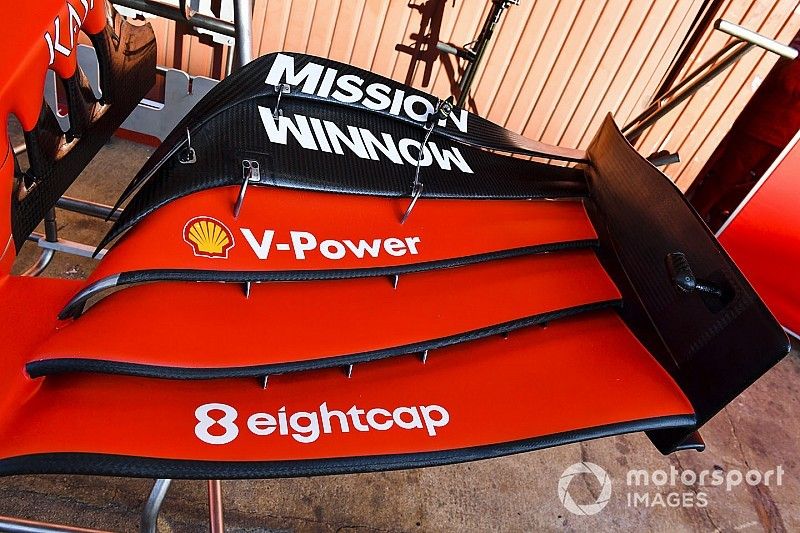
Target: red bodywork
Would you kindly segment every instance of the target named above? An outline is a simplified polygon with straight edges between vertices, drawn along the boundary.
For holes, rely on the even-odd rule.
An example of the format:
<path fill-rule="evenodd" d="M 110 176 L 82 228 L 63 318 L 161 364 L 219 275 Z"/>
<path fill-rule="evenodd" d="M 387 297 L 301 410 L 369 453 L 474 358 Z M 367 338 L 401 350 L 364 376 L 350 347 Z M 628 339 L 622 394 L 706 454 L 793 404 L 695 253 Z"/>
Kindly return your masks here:
<path fill-rule="evenodd" d="M 797 266 L 800 262 L 800 224 L 797 217 L 797 206 L 800 195 L 797 178 L 800 173 L 800 135 L 798 133 L 721 230 L 719 234 L 720 241 L 782 324 L 796 336 L 800 333 L 800 279 L 797 275 Z"/>
<path fill-rule="evenodd" d="M 87 281 L 10 277 L 18 233 L 9 222 L 14 164 L 9 148 L 0 172 L 0 238 L 9 242 L 2 257 L 0 324 L 0 474 L 67 472 L 191 478 L 267 477 L 362 471 L 441 464 L 490 457 L 632 431 L 648 431 L 661 450 L 675 450 L 703 422 L 779 358 L 783 334 L 678 195 L 658 203 L 640 192 L 662 176 L 635 152 L 608 118 L 593 144 L 597 156 L 586 169 L 574 169 L 594 197 L 582 201 L 422 198 L 405 224 L 399 223 L 410 199 L 288 189 L 260 183 L 250 186 L 239 218 L 232 216 L 239 186 L 197 188 L 149 213 L 119 240 Z M 28 137 L 40 118 L 43 81 L 50 57 L 45 35 L 58 20 L 60 43 L 72 42 L 79 19 L 87 33 L 109 32 L 101 3 L 95 0 L 37 2 L 3 37 L 2 111 L 19 116 Z M 742 304 L 717 316 L 698 295 L 686 295 L 671 285 L 663 258 L 686 237 L 694 264 L 726 273 Z M 690 369 L 715 375 L 720 353 L 742 359 L 750 348 L 726 330 L 749 331 L 739 325 L 752 316 L 771 343 L 733 385 L 706 396 Z M 654 304 L 697 325 L 696 315 L 713 326 L 683 342 L 656 341 L 631 329 L 630 317 L 645 319 Z M 600 204 L 614 208 L 615 221 L 633 220 L 629 227 L 653 240 L 617 242 Z M 665 204 L 681 208 L 680 235 L 646 235 L 664 231 Z M 74 71 L 74 53 L 55 47 L 53 67 L 63 79 Z M 84 313 L 61 313 L 82 292 L 98 285 Z M 246 74 L 264 86 L 255 62 Z M 624 268 L 621 250 L 635 257 Z M 227 107 L 223 97 L 208 109 Z M 23 61 L 9 50 L 26 50 Z M 601 234 L 609 246 L 598 251 Z M 641 287 L 646 276 L 658 282 Z M 264 284 L 244 284 L 253 276 Z"/>
<path fill-rule="evenodd" d="M 148 223 L 136 226 L 118 241 L 90 277 L 94 281 L 119 272 L 161 268 L 234 271 L 289 270 L 340 270 L 362 268 L 382 268 L 473 256 L 478 254 L 508 251 L 548 243 L 566 243 L 598 238 L 580 201 L 483 200 L 478 204 L 469 200 L 443 200 L 427 205 L 423 204 L 404 225 L 397 224 L 408 205 L 407 199 L 377 199 L 373 197 L 276 188 L 251 188 L 238 218 L 234 218 L 232 208 L 239 192 L 239 187 L 225 187 L 198 192 L 170 203 L 168 209 L 160 209 L 148 216 Z M 199 216 L 211 217 L 222 223 L 234 243 L 225 259 L 198 255 L 184 237 L 184 229 L 188 222 Z M 375 256 L 365 251 L 360 259 L 345 243 L 345 254 L 341 258 L 331 259 L 338 254 L 336 248 L 326 257 L 318 249 L 327 239 L 350 242 L 357 247 L 362 240 L 372 246 L 376 238 L 382 241 Z M 291 244 L 291 231 L 313 234 L 318 246 L 298 260 L 296 249 L 277 249 L 278 244 Z M 261 245 L 266 242 L 264 231 L 274 231 L 267 261 L 258 257 L 244 235 L 243 228 Z M 385 240 L 395 238 L 405 242 L 393 254 L 386 251 Z M 142 254 L 141 249 L 143 242 L 158 247 L 159 254 Z M 421 241 L 410 250 L 406 239 L 417 238 Z M 456 226 L 466 238 L 454 238 L 452 230 Z"/>
<path fill-rule="evenodd" d="M 53 331 L 55 312 L 80 285 L 75 281 L 11 278 L 2 289 L 6 299 L 31 302 L 29 306 L 2 307 L 2 323 L 26 325 L 24 332 L 2 327 L 0 341 L 6 347 L 2 373 L 5 378 L 3 390 L 2 455 L 6 458 L 58 451 L 196 461 L 299 461 L 397 455 L 398 465 L 412 465 L 403 454 L 446 451 L 525 440 L 544 436 L 641 421 L 634 429 L 648 428 L 647 421 L 676 415 L 691 416 L 692 408 L 678 387 L 613 312 L 565 320 L 511 334 L 507 340 L 499 336 L 432 353 L 424 365 L 413 355 L 358 366 L 349 380 L 338 368 L 273 377 L 264 391 L 256 380 L 228 379 L 197 382 L 89 374 L 27 379 L 21 370 L 27 353 L 34 353 L 37 342 Z M 364 410 L 436 405 L 446 408 L 450 421 L 431 436 L 425 428 L 376 430 L 340 432 L 339 428 L 311 443 L 300 443 L 290 435 L 258 436 L 247 428 L 247 417 L 260 412 L 276 415 L 283 406 L 288 414 L 318 411 L 324 402 L 328 409 L 346 411 L 355 406 Z M 236 408 L 238 437 L 225 445 L 206 444 L 195 435 L 197 408 L 214 402 Z M 253 325 L 250 342 L 269 343 L 269 338 L 258 324 Z M 150 333 L 140 329 L 135 339 L 118 339 L 134 343 Z M 171 338 L 152 339 L 168 348 L 174 345 Z M 210 432 L 225 434 L 220 424 Z M 342 302 L 342 314 L 347 313 L 347 302 Z M 222 410 L 210 414 L 222 419 Z"/>
<path fill-rule="evenodd" d="M 51 68 L 63 79 L 72 76 L 76 68 L 77 53 L 73 52 L 77 44 L 79 30 L 92 34 L 100 33 L 106 26 L 104 3 L 99 0 L 41 0 L 24 7 L 24 13 L 15 14 L 11 23 L 6 25 L 0 37 L 0 121 L 0 151 L 4 152 L 0 160 L 0 242 L 3 249 L 0 253 L 0 273 L 9 274 L 15 255 L 11 236 L 10 203 L 14 181 L 14 160 L 6 129 L 10 116 L 15 116 L 26 131 L 32 131 L 41 113 L 46 71 Z"/>

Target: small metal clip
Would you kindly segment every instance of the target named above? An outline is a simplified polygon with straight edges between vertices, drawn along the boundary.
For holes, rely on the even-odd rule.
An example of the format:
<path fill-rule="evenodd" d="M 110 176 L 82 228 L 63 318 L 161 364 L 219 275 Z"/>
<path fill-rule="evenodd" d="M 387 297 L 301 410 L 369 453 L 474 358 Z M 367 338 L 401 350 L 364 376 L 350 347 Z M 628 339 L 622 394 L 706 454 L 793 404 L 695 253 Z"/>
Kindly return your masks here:
<path fill-rule="evenodd" d="M 421 195 L 425 185 L 420 180 L 420 170 L 424 152 L 430 136 L 438 121 L 445 120 L 449 117 L 454 108 L 454 100 L 452 96 L 445 100 L 440 100 L 436 106 L 433 113 L 429 115 L 425 130 L 425 134 L 422 142 L 419 148 L 419 152 L 416 164 L 414 179 L 412 184 L 411 201 L 400 222 L 402 225 L 407 220 Z"/>
<path fill-rule="evenodd" d="M 194 149 L 191 145 L 191 138 L 189 129 L 187 127 L 186 131 L 187 139 L 187 147 L 181 154 L 179 158 L 180 163 L 185 164 L 192 164 L 196 162 L 196 153 Z"/>
<path fill-rule="evenodd" d="M 233 211 L 234 219 L 238 218 L 244 199 L 248 184 L 251 182 L 260 182 L 260 166 L 258 162 L 253 160 L 242 160 L 243 176 L 243 180 Z"/>
<path fill-rule="evenodd" d="M 424 364 L 426 364 L 428 358 L 429 350 L 427 349 L 423 351 L 421 355 L 421 362 Z"/>
<path fill-rule="evenodd" d="M 421 182 L 415 182 L 413 186 L 412 191 L 411 201 L 400 222 L 402 225 L 407 220 L 411 213 L 416 203 L 420 197 L 423 190 L 424 186 Z"/>
<path fill-rule="evenodd" d="M 349 379 L 352 377 L 354 365 L 352 364 L 348 364 L 344 369 L 346 377 Z"/>
<path fill-rule="evenodd" d="M 263 375 L 265 376 L 261 376 L 259 379 L 262 389 L 266 389 L 268 385 L 268 383 L 269 375 Z"/>
<path fill-rule="evenodd" d="M 274 112 L 272 117 L 276 119 L 283 116 L 283 112 L 280 108 L 280 103 L 282 94 L 289 94 L 291 89 L 289 85 L 285 83 L 279 84 L 274 86 L 274 91 L 278 94 Z"/>

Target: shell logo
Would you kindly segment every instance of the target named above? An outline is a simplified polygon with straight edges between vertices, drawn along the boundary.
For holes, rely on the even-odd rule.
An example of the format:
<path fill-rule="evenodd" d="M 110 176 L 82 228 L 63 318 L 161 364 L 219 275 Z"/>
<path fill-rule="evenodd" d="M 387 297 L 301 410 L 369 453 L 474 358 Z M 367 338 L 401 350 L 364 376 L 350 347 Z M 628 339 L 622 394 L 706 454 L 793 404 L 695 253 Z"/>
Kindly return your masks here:
<path fill-rule="evenodd" d="M 191 246 L 195 256 L 214 258 L 227 258 L 229 250 L 233 247 L 235 243 L 232 232 L 220 221 L 211 217 L 205 216 L 199 216 L 189 220 L 184 227 L 183 232 L 183 238 L 185 242 Z"/>

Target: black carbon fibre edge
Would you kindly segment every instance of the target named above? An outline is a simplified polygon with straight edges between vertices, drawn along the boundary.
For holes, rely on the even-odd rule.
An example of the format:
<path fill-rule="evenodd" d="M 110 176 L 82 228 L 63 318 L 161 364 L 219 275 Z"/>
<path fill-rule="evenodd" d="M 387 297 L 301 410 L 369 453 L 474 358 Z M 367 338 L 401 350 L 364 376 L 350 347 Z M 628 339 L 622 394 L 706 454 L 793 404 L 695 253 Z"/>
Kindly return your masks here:
<path fill-rule="evenodd" d="M 580 240 L 551 243 L 437 261 L 431 261 L 393 267 L 353 269 L 286 271 L 218 271 L 167 269 L 133 271 L 121 273 L 113 284 L 107 283 L 113 276 L 99 280 L 84 288 L 69 301 L 58 315 L 59 319 L 77 318 L 83 313 L 85 304 L 92 298 L 98 297 L 104 292 L 137 284 L 169 281 L 242 283 L 247 282 L 300 281 L 346 279 L 400 275 L 469 265 L 479 263 L 541 253 L 583 249 L 597 249 L 599 242 L 595 239 Z"/>
<path fill-rule="evenodd" d="M 588 440 L 643 431 L 690 428 L 695 426 L 695 416 L 687 414 L 651 418 L 594 427 L 504 443 L 433 452 L 335 458 L 316 460 L 282 461 L 203 461 L 168 459 L 105 454 L 65 452 L 25 455 L 0 460 L 0 475 L 61 474 L 118 476 L 149 478 L 193 479 L 264 479 L 375 472 L 446 465 L 500 457 Z"/>
<path fill-rule="evenodd" d="M 256 377 L 344 366 L 397 356 L 414 354 L 507 333 L 530 326 L 546 324 L 550 322 L 584 313 L 588 313 L 621 306 L 623 301 L 617 299 L 591 303 L 539 314 L 449 336 L 420 342 L 360 353 L 287 363 L 280 363 L 241 367 L 198 368 L 164 366 L 74 357 L 35 360 L 26 364 L 26 371 L 31 379 L 66 373 L 97 373 L 179 380 L 197 380 L 242 377 Z"/>

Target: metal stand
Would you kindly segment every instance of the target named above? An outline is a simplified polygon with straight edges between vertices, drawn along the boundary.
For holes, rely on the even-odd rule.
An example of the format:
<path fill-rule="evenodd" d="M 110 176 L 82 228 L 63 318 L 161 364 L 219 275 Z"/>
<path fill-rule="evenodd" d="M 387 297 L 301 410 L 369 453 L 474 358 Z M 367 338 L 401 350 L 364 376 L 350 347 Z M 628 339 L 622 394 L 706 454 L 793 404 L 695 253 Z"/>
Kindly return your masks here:
<path fill-rule="evenodd" d="M 100 530 L 73 527 L 46 523 L 9 517 L 0 516 L 0 532 L 9 533 L 108 533 Z"/>
<path fill-rule="evenodd" d="M 0 516 L 0 533 L 107 533 L 99 530 L 75 527 Z M 143 509 L 140 526 L 141 533 L 156 533 L 158 517 L 172 480 L 167 479 L 156 480 Z M 209 515 L 210 533 L 224 533 L 224 522 L 222 500 L 221 484 L 219 480 L 209 480 L 208 485 Z"/>
<path fill-rule="evenodd" d="M 457 47 L 439 41 L 436 48 L 442 52 L 451 54 L 467 61 L 467 65 L 459 84 L 459 93 L 456 107 L 463 108 L 474 80 L 477 71 L 482 61 L 491 38 L 503 12 L 512 5 L 519 5 L 519 0 L 492 0 L 493 4 L 477 40 L 469 45 L 462 47 Z"/>
<path fill-rule="evenodd" d="M 234 4 L 234 22 L 236 43 L 235 52 L 238 60 L 237 65 L 241 67 L 252 61 L 252 0 L 233 0 Z"/>
<path fill-rule="evenodd" d="M 156 533 L 158 517 L 172 480 L 168 479 L 157 479 L 143 509 L 140 528 L 141 533 Z M 220 533 L 224 532 L 224 522 L 221 483 L 219 480 L 208 480 L 209 521 L 210 533 Z"/>
<path fill-rule="evenodd" d="M 220 533 L 224 532 L 224 524 L 222 498 L 221 484 L 220 480 L 208 480 L 208 487 L 209 511 L 209 523 L 211 533 Z"/>
<path fill-rule="evenodd" d="M 156 480 L 144 507 L 141 518 L 140 529 L 141 533 L 155 533 L 157 530 L 157 521 L 162 505 L 172 481 L 169 479 L 159 479 Z"/>
<path fill-rule="evenodd" d="M 715 24 L 715 28 L 736 38 L 726 45 L 659 98 L 623 128 L 622 132 L 631 143 L 635 143 L 644 131 L 667 113 L 693 95 L 701 88 L 735 63 L 741 57 L 755 46 L 789 59 L 795 59 L 798 55 L 798 51 L 788 46 L 720 18 Z"/>

